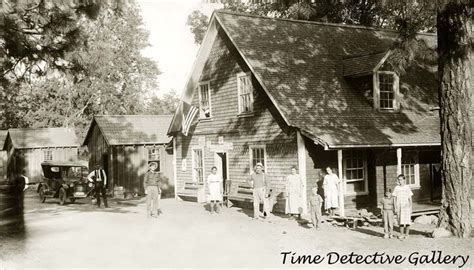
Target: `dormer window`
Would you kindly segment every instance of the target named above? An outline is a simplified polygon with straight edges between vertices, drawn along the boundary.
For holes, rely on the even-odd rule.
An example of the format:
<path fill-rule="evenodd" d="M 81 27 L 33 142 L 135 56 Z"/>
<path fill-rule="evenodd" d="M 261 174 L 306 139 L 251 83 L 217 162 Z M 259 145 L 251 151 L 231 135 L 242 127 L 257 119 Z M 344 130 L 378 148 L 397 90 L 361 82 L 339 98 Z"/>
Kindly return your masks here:
<path fill-rule="evenodd" d="M 374 102 L 375 108 L 384 111 L 394 111 L 399 109 L 399 102 L 398 98 L 399 94 L 399 80 L 397 75 L 395 72 L 387 71 L 379 71 L 374 73 Z"/>
<path fill-rule="evenodd" d="M 211 100 L 210 83 L 208 82 L 203 82 L 199 84 L 199 105 L 200 119 L 210 119 L 211 117 Z"/>

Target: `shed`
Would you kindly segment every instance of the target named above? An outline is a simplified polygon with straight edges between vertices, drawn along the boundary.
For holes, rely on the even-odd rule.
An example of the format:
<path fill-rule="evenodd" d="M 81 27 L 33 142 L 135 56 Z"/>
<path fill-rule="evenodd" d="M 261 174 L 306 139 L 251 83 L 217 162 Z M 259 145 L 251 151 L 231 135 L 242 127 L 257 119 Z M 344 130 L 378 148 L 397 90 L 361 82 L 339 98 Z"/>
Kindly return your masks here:
<path fill-rule="evenodd" d="M 23 129 L 9 129 L 2 149 L 7 152 L 7 177 L 11 179 L 19 175 L 24 175 L 28 177 L 31 183 L 40 181 L 42 176 L 41 162 L 46 161 L 61 161 L 76 160 L 78 156 L 79 141 L 75 133 L 74 129 L 66 128 L 25 128 Z"/>
<path fill-rule="evenodd" d="M 148 169 L 148 163 L 153 162 L 158 163 L 158 169 L 170 180 L 163 188 L 164 193 L 173 187 L 173 158 L 172 147 L 167 147 L 172 139 L 166 134 L 172 118 L 172 115 L 100 115 L 94 117 L 84 140 L 83 145 L 87 146 L 89 153 L 89 163 L 90 167 L 100 164 L 104 167 L 109 179 L 109 189 L 116 186 L 123 187 L 126 192 L 137 194 L 144 194 L 143 185 L 144 176 Z"/>

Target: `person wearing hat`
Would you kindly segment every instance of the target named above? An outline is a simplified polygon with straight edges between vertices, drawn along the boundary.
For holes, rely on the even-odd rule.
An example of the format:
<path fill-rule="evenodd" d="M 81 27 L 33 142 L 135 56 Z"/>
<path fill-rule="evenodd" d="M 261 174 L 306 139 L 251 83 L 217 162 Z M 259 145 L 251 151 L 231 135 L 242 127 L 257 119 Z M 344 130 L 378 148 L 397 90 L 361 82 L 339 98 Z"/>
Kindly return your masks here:
<path fill-rule="evenodd" d="M 108 209 L 107 197 L 107 193 L 106 189 L 107 183 L 107 176 L 105 171 L 102 167 L 101 164 L 97 164 L 92 172 L 87 177 L 90 182 L 94 182 L 95 184 L 95 193 L 98 207 L 100 208 L 101 201 L 100 198 L 102 196 L 104 203 L 104 207 Z"/>
<path fill-rule="evenodd" d="M 270 214 L 268 210 L 269 209 L 268 205 L 268 200 L 266 200 L 267 195 L 267 191 L 269 191 L 269 182 L 266 178 L 266 174 L 263 171 L 263 164 L 259 162 L 255 165 L 254 173 L 250 177 L 248 182 L 253 191 L 253 199 L 254 215 L 254 219 L 259 219 L 264 215 L 260 210 L 260 204 L 264 204 L 264 209 L 267 213 L 267 217 Z"/>
<path fill-rule="evenodd" d="M 158 217 L 159 211 L 159 202 L 161 193 L 162 179 L 161 172 L 157 172 L 156 170 L 158 166 L 156 162 L 149 162 L 149 169 L 145 175 L 144 182 L 144 188 L 146 196 L 146 201 L 147 217 Z"/>

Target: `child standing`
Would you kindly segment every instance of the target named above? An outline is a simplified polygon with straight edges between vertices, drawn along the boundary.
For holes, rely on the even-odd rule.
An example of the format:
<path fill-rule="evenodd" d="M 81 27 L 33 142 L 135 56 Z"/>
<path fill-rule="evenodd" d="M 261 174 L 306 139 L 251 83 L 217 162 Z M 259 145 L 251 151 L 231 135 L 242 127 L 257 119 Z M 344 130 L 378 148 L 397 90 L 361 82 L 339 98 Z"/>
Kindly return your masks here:
<path fill-rule="evenodd" d="M 413 194 L 410 188 L 405 181 L 405 176 L 402 174 L 398 176 L 398 181 L 399 185 L 395 187 L 393 194 L 395 197 L 395 207 L 398 218 L 400 229 L 400 234 L 399 238 L 402 239 L 408 238 L 409 232 L 409 227 L 411 223 L 412 203 L 412 198 Z"/>
<path fill-rule="evenodd" d="M 384 238 L 392 238 L 393 236 L 393 231 L 394 213 L 395 209 L 394 202 L 394 198 L 392 197 L 391 190 L 390 190 L 385 193 L 385 197 L 382 199 L 381 203 L 382 207 L 381 208 L 383 217 L 384 231 Z"/>
<path fill-rule="evenodd" d="M 322 197 L 316 192 L 318 192 L 318 188 L 317 186 L 313 188 L 312 189 L 312 194 L 310 197 L 311 217 L 311 219 L 315 229 L 319 229 L 319 225 L 321 220 L 321 209 L 323 201 Z"/>

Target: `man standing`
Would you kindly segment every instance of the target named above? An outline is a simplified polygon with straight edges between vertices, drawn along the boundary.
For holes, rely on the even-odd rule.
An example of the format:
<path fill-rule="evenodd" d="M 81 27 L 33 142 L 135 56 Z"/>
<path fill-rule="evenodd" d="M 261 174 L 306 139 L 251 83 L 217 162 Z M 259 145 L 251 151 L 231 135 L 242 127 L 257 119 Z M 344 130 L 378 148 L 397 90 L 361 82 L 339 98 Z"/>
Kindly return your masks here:
<path fill-rule="evenodd" d="M 146 196 L 147 217 L 158 217 L 160 212 L 159 207 L 159 202 L 161 194 L 162 179 L 161 172 L 156 171 L 157 167 L 157 163 L 152 161 L 149 165 L 149 169 L 145 175 L 144 182 L 144 188 Z"/>
<path fill-rule="evenodd" d="M 96 164 L 96 169 L 89 173 L 88 177 L 87 177 L 90 182 L 95 182 L 95 187 L 97 203 L 98 207 L 100 208 L 101 201 L 100 197 L 102 196 L 104 203 L 104 208 L 108 208 L 106 189 L 107 183 L 107 176 L 104 169 L 103 168 L 100 164 Z"/>
<path fill-rule="evenodd" d="M 254 215 L 254 219 L 259 219 L 264 214 L 260 210 L 260 204 L 264 204 L 264 211 L 266 211 L 269 217 L 269 209 L 268 205 L 269 201 L 266 199 L 267 195 L 267 191 L 269 191 L 269 182 L 266 178 L 266 174 L 263 171 L 263 163 L 257 163 L 255 167 L 254 173 L 250 177 L 248 182 L 250 186 L 253 190 L 253 199 Z"/>

